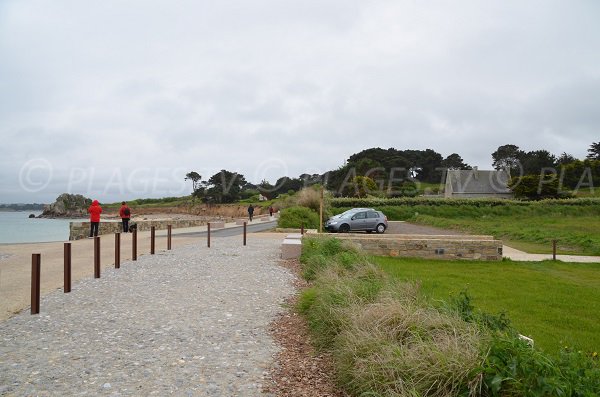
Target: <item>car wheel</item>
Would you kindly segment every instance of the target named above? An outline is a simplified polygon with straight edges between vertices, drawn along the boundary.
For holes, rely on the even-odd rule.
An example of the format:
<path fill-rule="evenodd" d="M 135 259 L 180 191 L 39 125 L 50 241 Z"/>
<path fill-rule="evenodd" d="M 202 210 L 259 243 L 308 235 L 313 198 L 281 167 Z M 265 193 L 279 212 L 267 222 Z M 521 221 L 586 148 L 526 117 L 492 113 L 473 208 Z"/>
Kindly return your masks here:
<path fill-rule="evenodd" d="M 341 224 L 339 228 L 339 232 L 344 233 L 348 233 L 350 230 L 350 226 L 347 224 Z"/>
<path fill-rule="evenodd" d="M 376 232 L 380 234 L 385 232 L 386 228 L 384 224 L 378 224 L 376 228 Z"/>

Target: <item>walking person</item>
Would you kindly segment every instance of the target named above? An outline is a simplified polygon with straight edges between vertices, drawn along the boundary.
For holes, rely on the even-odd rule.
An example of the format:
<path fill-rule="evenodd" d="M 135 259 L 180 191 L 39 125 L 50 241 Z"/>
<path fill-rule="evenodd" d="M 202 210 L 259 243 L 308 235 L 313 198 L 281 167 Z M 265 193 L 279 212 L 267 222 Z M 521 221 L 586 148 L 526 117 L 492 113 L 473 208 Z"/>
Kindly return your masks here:
<path fill-rule="evenodd" d="M 90 214 L 90 238 L 98 235 L 100 219 L 100 215 L 102 211 L 102 209 L 99 204 L 98 200 L 94 200 L 91 205 L 88 209 L 88 213 Z"/>
<path fill-rule="evenodd" d="M 270 217 L 274 216 L 273 215 L 274 210 L 272 206 L 268 206 L 270 207 L 268 208 Z"/>
<path fill-rule="evenodd" d="M 253 204 L 250 204 L 247 211 L 248 211 L 249 219 L 250 223 L 251 222 L 253 218 L 254 208 L 252 205 Z"/>
<path fill-rule="evenodd" d="M 129 231 L 129 222 L 131 215 L 131 211 L 129 207 L 127 205 L 125 201 L 123 201 L 121 207 L 119 211 L 120 216 L 122 220 L 122 228 L 124 233 L 130 232 Z"/>

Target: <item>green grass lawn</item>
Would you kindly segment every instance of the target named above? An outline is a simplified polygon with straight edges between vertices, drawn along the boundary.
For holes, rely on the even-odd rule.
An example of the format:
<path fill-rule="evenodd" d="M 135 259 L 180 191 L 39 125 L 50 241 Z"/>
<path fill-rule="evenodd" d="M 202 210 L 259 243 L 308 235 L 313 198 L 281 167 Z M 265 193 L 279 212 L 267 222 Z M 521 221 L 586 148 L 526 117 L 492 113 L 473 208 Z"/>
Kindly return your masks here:
<path fill-rule="evenodd" d="M 447 300 L 463 291 L 467 290 L 476 308 L 491 314 L 506 313 L 514 327 L 522 334 L 532 337 L 535 341 L 536 346 L 551 354 L 556 354 L 562 346 L 569 346 L 585 351 L 600 352 L 600 263 L 591 264 L 567 263 L 549 261 L 539 262 L 524 262 L 442 261 L 381 257 L 377 257 L 373 260 L 392 276 L 405 280 L 420 280 L 424 294 L 435 300 Z"/>
<path fill-rule="evenodd" d="M 517 241 L 530 244 L 530 248 L 525 251 L 533 253 L 550 253 L 552 249 L 551 240 L 558 239 L 558 254 L 577 254 L 600 255 L 600 218 L 594 217 L 586 217 L 547 215 L 529 215 L 523 214 L 519 216 L 492 216 L 466 219 L 462 218 L 449 219 L 426 215 L 418 216 L 416 220 L 421 223 L 446 228 L 451 228 L 479 234 L 491 234 L 497 238 L 509 241 Z"/>

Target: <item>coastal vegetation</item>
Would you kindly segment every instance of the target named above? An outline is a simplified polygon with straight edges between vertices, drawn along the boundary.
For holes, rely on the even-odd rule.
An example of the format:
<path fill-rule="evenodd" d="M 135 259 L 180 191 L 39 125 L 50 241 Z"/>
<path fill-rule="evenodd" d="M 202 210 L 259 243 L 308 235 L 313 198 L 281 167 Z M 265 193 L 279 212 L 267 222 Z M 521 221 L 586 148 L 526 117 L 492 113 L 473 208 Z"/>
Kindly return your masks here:
<path fill-rule="evenodd" d="M 559 353 L 550 354 L 530 345 L 519 337 L 520 329 L 516 328 L 505 314 L 492 315 L 475 308 L 468 292 L 444 298 L 430 295 L 431 284 L 425 287 L 417 277 L 397 277 L 375 265 L 357 249 L 334 238 L 309 238 L 304 245 L 301 258 L 303 275 L 311 284 L 302 293 L 298 309 L 307 319 L 315 346 L 332 353 L 338 383 L 352 396 L 539 396 L 545 395 L 588 396 L 600 394 L 600 367 L 596 350 L 577 350 L 577 345 L 563 346 Z M 553 279 L 551 275 L 541 276 L 547 281 Z M 443 262 L 449 267 L 455 264 Z"/>

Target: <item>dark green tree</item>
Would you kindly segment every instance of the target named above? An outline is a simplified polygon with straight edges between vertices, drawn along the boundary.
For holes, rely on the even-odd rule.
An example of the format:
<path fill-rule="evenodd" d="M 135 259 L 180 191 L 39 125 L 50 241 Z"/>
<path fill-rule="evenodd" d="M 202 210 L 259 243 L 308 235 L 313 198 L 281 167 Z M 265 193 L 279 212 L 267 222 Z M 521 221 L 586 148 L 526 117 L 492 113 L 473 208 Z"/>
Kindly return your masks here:
<path fill-rule="evenodd" d="M 545 170 L 557 168 L 557 160 L 555 156 L 546 150 L 535 150 L 537 151 L 523 152 L 519 152 L 518 157 L 522 167 L 524 175 L 530 175 L 541 174 Z"/>
<path fill-rule="evenodd" d="M 587 159 L 583 161 L 577 160 L 573 162 L 563 165 L 561 169 L 561 183 L 567 188 L 575 190 L 594 188 L 600 186 L 600 160 L 589 160 Z"/>
<path fill-rule="evenodd" d="M 273 198 L 277 195 L 276 191 L 276 187 L 272 185 L 266 180 L 263 179 L 259 185 L 258 184 L 257 189 L 260 193 L 261 194 L 268 199 L 272 199 Z"/>
<path fill-rule="evenodd" d="M 592 160 L 600 160 L 600 142 L 596 142 L 591 144 L 589 150 L 588 148 L 588 152 L 587 159 Z"/>
<path fill-rule="evenodd" d="M 208 181 L 205 196 L 207 202 L 222 203 L 231 203 L 240 199 L 241 195 L 242 187 L 246 185 L 246 181 L 243 175 L 225 170 L 221 170 L 220 172 L 212 176 Z"/>
<path fill-rule="evenodd" d="M 190 171 L 192 172 L 187 173 L 185 178 L 183 179 L 186 180 L 191 180 L 192 182 L 193 188 L 192 195 L 196 195 L 201 185 L 200 184 L 201 179 L 202 179 L 201 175 L 194 171 Z"/>
<path fill-rule="evenodd" d="M 520 177 L 513 177 L 509 183 L 509 187 L 517 198 L 524 198 L 533 200 L 537 200 L 549 198 L 556 198 L 561 196 L 558 176 L 555 174 L 546 174 L 542 175 L 538 174 L 533 174 Z"/>
<path fill-rule="evenodd" d="M 572 155 L 565 152 L 563 152 L 557 159 L 557 164 L 560 165 L 564 165 L 577 161 L 577 159 Z"/>
<path fill-rule="evenodd" d="M 510 171 L 511 175 L 518 174 L 520 161 L 519 160 L 519 156 L 521 152 L 518 146 L 510 144 L 498 146 L 498 149 L 492 153 L 492 157 L 493 161 L 492 166 L 497 170 L 501 170 L 505 169 Z"/>
<path fill-rule="evenodd" d="M 451 170 L 465 170 L 473 168 L 465 163 L 460 155 L 456 153 L 453 153 L 445 158 L 442 162 L 441 165 L 443 168 Z"/>
<path fill-rule="evenodd" d="M 371 178 L 363 176 L 355 176 L 347 187 L 347 191 L 344 195 L 361 198 L 374 193 L 378 191 L 377 185 Z"/>
<path fill-rule="evenodd" d="M 414 166 L 418 168 L 416 177 L 419 181 L 433 183 L 440 182 L 442 173 L 441 171 L 443 158 L 442 155 L 431 149 L 427 149 L 424 151 L 418 151 L 417 156 L 414 162 Z"/>
<path fill-rule="evenodd" d="M 304 185 L 302 180 L 299 178 L 291 178 L 286 176 L 278 179 L 275 185 L 276 193 L 279 194 L 287 193 L 290 191 L 298 192 L 297 191 L 301 190 Z"/>

